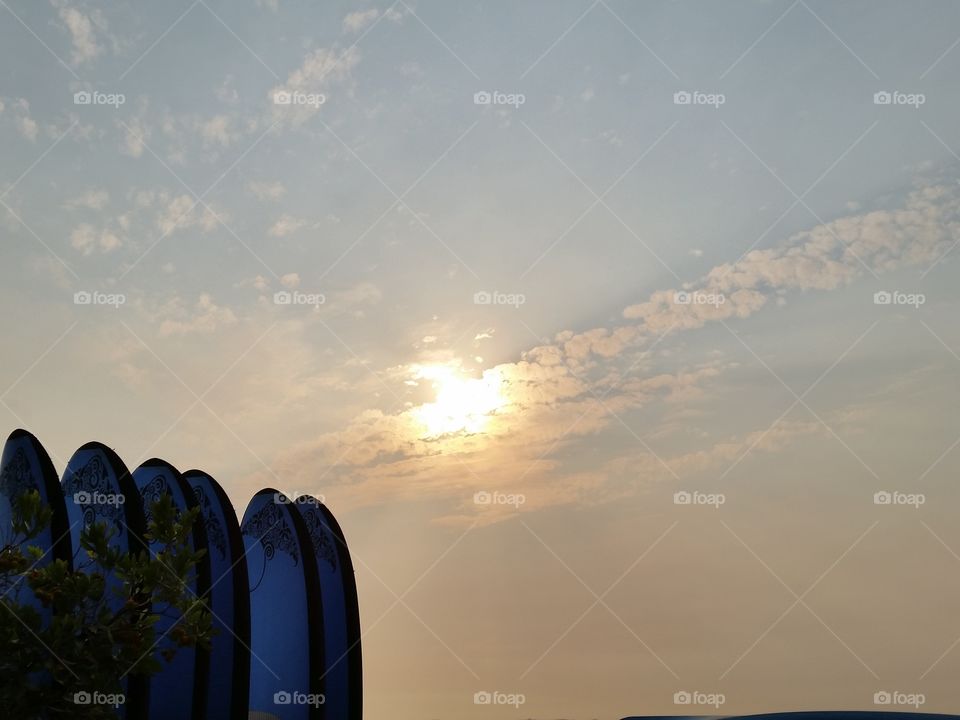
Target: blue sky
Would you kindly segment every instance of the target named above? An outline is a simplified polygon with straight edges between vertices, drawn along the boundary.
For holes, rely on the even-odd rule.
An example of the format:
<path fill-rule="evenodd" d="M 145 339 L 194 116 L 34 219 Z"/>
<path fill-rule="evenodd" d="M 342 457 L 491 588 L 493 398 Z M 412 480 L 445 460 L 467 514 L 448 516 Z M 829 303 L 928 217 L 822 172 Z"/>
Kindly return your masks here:
<path fill-rule="evenodd" d="M 677 690 L 725 693 L 727 711 L 864 706 L 882 689 L 925 692 L 928 710 L 955 711 L 953 638 L 960 634 L 951 479 L 958 469 L 958 297 L 960 8 L 949 2 L 736 2 L 310 3 L 287 0 L 150 3 L 0 2 L 0 208 L 3 352 L 0 416 L 39 435 L 61 468 L 75 447 L 95 437 L 109 443 L 133 466 L 154 455 L 217 475 L 240 511 L 260 486 L 322 494 L 340 518 L 358 558 L 370 714 L 406 717 L 516 716 L 514 707 L 474 706 L 473 693 L 494 689 L 525 695 L 524 717 L 599 717 L 672 711 Z M 923 507 L 878 507 L 874 492 L 924 493 Z M 722 507 L 676 505 L 675 492 L 723 495 Z"/>

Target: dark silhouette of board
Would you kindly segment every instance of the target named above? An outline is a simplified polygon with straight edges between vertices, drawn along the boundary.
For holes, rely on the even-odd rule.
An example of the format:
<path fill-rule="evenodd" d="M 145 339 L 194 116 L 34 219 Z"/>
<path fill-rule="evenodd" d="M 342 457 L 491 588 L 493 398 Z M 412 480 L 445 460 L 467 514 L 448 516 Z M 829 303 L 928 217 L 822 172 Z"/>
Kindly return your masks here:
<path fill-rule="evenodd" d="M 322 598 L 325 664 L 323 673 L 326 687 L 326 711 L 328 720 L 362 720 L 362 664 L 358 599 L 353 565 L 343 533 L 334 516 L 326 506 L 314 497 L 305 495 L 296 499 L 296 506 L 303 519 L 313 547 L 313 554 L 317 567 Z"/>
<path fill-rule="evenodd" d="M 68 462 L 62 481 L 63 496 L 71 529 L 74 568 L 82 570 L 91 564 L 80 547 L 80 536 L 83 529 L 95 523 L 105 523 L 111 535 L 109 544 L 133 555 L 147 550 L 144 539 L 145 525 L 139 493 L 131 475 L 122 461 L 111 449 L 97 442 L 90 442 L 78 449 Z M 148 682 L 146 677 L 139 675 L 126 675 L 123 680 L 126 699 L 118 714 L 130 720 L 141 720 L 147 717 Z M 108 601 L 118 610 L 122 599 L 115 596 L 112 589 L 122 587 L 120 579 L 107 577 Z"/>
<path fill-rule="evenodd" d="M 166 635 L 178 623 L 181 616 L 155 607 L 154 611 L 162 614 L 155 627 L 161 639 L 154 653 L 163 668 L 150 679 L 149 716 L 154 719 L 175 718 L 202 720 L 206 713 L 209 676 L 209 652 L 201 647 L 179 648 L 170 662 L 162 658 L 162 651 L 167 648 L 176 649 L 176 643 Z M 150 504 L 164 496 L 169 496 L 178 512 L 183 513 L 198 506 L 193 490 L 176 468 L 163 460 L 152 459 L 143 463 L 133 473 L 133 478 L 140 493 L 147 530 L 151 519 Z M 185 586 L 194 600 L 201 602 L 209 595 L 210 575 L 209 558 L 206 553 L 195 569 L 192 577 L 185 579 Z M 206 534 L 202 517 L 198 517 L 190 536 L 189 543 L 194 551 L 207 550 Z"/>
<path fill-rule="evenodd" d="M 243 543 L 235 511 L 222 487 L 210 476 L 197 469 L 183 474 L 200 508 L 206 536 L 210 571 L 209 594 L 213 628 L 217 631 L 212 640 L 209 657 L 210 667 L 206 692 L 206 712 L 200 716 L 207 720 L 248 720 L 250 664 L 250 613 L 248 576 Z"/>
<path fill-rule="evenodd" d="M 70 563 L 72 559 L 71 539 L 66 509 L 58 475 L 49 456 L 37 438 L 25 430 L 19 429 L 11 433 L 4 446 L 0 463 L 0 547 L 16 543 L 25 548 L 30 545 L 40 547 L 45 554 L 37 563 L 38 567 L 58 559 Z M 52 515 L 49 525 L 33 540 L 22 544 L 14 535 L 12 524 L 16 507 L 22 494 L 34 491 L 39 493 L 41 504 L 50 508 Z"/>
<path fill-rule="evenodd" d="M 44 550 L 39 564 L 60 560 L 78 572 L 95 572 L 96 566 L 79 542 L 83 531 L 96 523 L 105 524 L 112 548 L 132 554 L 157 552 L 147 542 L 152 501 L 168 495 L 180 513 L 196 508 L 201 511 L 188 539 L 194 550 L 206 550 L 201 561 L 184 583 L 187 590 L 210 607 L 215 633 L 209 648 L 178 648 L 171 662 L 162 658 L 162 651 L 173 644 L 164 634 L 176 625 L 178 611 L 143 603 L 143 611 L 158 614 L 156 652 L 162 668 L 154 677 L 124 673 L 121 680 L 125 700 L 116 715 L 127 720 L 249 720 L 254 717 L 282 720 L 362 720 L 362 672 L 359 613 L 353 564 L 341 529 L 330 510 L 313 498 L 301 497 L 296 502 L 269 488 L 257 493 L 248 506 L 241 526 L 225 492 L 211 476 L 196 470 L 182 474 L 162 459 L 147 460 L 132 474 L 111 449 L 99 443 L 86 443 L 70 458 L 60 483 L 52 462 L 35 436 L 18 429 L 8 438 L 0 458 L 0 542 L 11 544 L 18 497 L 35 490 L 52 515 L 50 526 L 28 543 Z M 124 601 L 121 578 L 107 575 L 108 606 L 118 611 Z"/>
<path fill-rule="evenodd" d="M 57 560 L 65 562 L 69 567 L 72 563 L 72 548 L 66 510 L 58 475 L 46 451 L 35 437 L 25 430 L 19 429 L 11 433 L 4 446 L 0 463 L 0 547 L 19 546 L 24 555 L 30 547 L 39 548 L 44 554 L 32 566 L 39 568 Z M 42 506 L 48 507 L 51 512 L 50 523 L 31 540 L 14 532 L 14 523 L 21 496 L 34 491 L 38 492 Z M 37 610 L 42 626 L 49 626 L 53 615 L 52 609 L 42 605 L 24 580 L 3 589 L 8 611 L 13 602 Z M 38 684 L 49 687 L 53 678 L 46 673 L 37 677 Z"/>
<path fill-rule="evenodd" d="M 313 557 L 313 547 L 303 519 L 293 503 L 275 490 L 265 488 L 253 497 L 244 514 L 241 529 L 246 550 L 250 585 L 251 643 L 250 711 L 271 713 L 281 720 L 316 720 L 325 717 L 324 697 L 323 608 L 316 563 Z"/>

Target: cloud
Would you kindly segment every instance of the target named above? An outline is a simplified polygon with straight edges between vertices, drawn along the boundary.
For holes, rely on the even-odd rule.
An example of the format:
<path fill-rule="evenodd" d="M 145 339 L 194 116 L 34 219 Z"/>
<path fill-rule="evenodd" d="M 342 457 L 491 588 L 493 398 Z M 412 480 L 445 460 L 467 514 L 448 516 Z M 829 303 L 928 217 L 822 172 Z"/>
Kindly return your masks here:
<path fill-rule="evenodd" d="M 21 135 L 32 142 L 36 140 L 38 133 L 38 127 L 35 121 L 29 117 L 22 117 L 18 119 L 17 124 L 18 129 Z"/>
<path fill-rule="evenodd" d="M 110 198 L 109 193 L 105 190 L 90 189 L 81 195 L 71 199 L 65 203 L 64 207 L 68 209 L 86 208 L 93 210 L 102 210 L 107 204 Z"/>
<path fill-rule="evenodd" d="M 679 366 L 667 340 L 651 349 L 661 335 L 695 330 L 720 320 L 750 317 L 788 293 L 840 288 L 868 275 L 916 265 L 927 266 L 948 251 L 960 236 L 960 186 L 949 183 L 919 184 L 896 205 L 846 216 L 789 237 L 774 247 L 751 251 L 735 262 L 718 265 L 690 286 L 658 290 L 623 310 L 624 324 L 558 333 L 553 340 L 522 352 L 517 360 L 485 369 L 478 378 L 451 364 L 456 373 L 498 389 L 503 399 L 479 429 L 432 437 L 423 423 L 423 408 L 435 402 L 431 388 L 410 364 L 371 372 L 367 364 L 353 360 L 361 375 L 349 382 L 367 382 L 385 403 L 355 409 L 328 429 L 283 448 L 270 459 L 273 470 L 293 486 L 310 489 L 317 479 L 309 468 L 326 467 L 322 492 L 335 489 L 339 502 L 353 506 L 429 497 L 447 504 L 442 517 L 451 522 L 478 517 L 470 498 L 475 490 L 495 488 L 528 495 L 528 508 L 579 502 L 601 502 L 640 491 L 650 483 L 724 471 L 744 453 L 774 453 L 803 437 L 825 432 L 821 423 L 781 420 L 772 429 L 747 427 L 705 444 L 701 435 L 690 445 L 690 416 L 732 369 L 719 355 L 693 366 Z M 352 303 L 379 302 L 381 292 L 373 285 L 362 285 L 341 293 L 329 293 L 323 313 L 342 312 Z M 638 415 L 646 427 L 655 428 L 657 452 L 612 437 L 609 428 L 633 428 Z M 677 292 L 723 295 L 723 303 L 678 303 Z M 583 464 L 584 443 L 607 450 L 607 462 Z M 418 330 L 416 339 L 447 336 L 433 326 Z M 243 481 L 252 486 L 276 481 L 254 474 Z M 451 357 L 429 357 L 426 363 L 450 363 Z M 311 322 L 305 319 L 297 332 L 305 332 Z M 484 522 L 499 517 L 484 511 Z"/>
<path fill-rule="evenodd" d="M 215 89 L 215 96 L 222 102 L 230 105 L 234 105 L 238 103 L 240 98 L 239 94 L 234 85 L 234 75 L 227 75 L 222 84 Z"/>
<path fill-rule="evenodd" d="M 222 113 L 207 120 L 197 121 L 197 129 L 205 147 L 214 145 L 222 147 L 227 147 L 244 135 L 238 130 L 231 127 L 232 121 L 230 117 Z"/>
<path fill-rule="evenodd" d="M 165 205 L 157 219 L 157 226 L 162 235 L 169 235 L 175 230 L 185 230 L 191 228 L 198 227 L 206 232 L 212 232 L 220 223 L 218 216 L 223 217 L 222 213 L 215 213 L 197 202 L 191 195 L 183 194 L 171 198 L 164 193 L 159 198 Z"/>
<path fill-rule="evenodd" d="M 294 127 L 299 126 L 315 114 L 326 101 L 326 93 L 331 89 L 346 82 L 350 79 L 352 71 L 360 61 L 360 54 L 356 47 L 351 47 L 342 52 L 335 48 L 319 48 L 307 54 L 300 67 L 290 73 L 285 83 L 272 88 L 269 93 L 269 99 L 273 104 L 273 118 L 275 122 L 285 121 Z M 305 101 L 283 105 L 275 103 L 276 96 L 285 93 Z"/>
<path fill-rule="evenodd" d="M 37 138 L 39 129 L 38 124 L 33 120 L 30 114 L 30 104 L 25 98 L 18 98 L 12 101 L 11 106 L 14 112 L 14 123 L 16 128 L 20 135 L 33 143 Z"/>
<path fill-rule="evenodd" d="M 285 275 L 281 276 L 280 281 L 283 286 L 290 289 L 294 289 L 300 286 L 301 279 L 298 273 L 290 273 Z"/>
<path fill-rule="evenodd" d="M 73 47 L 72 58 L 73 65 L 80 65 L 93 59 L 102 53 L 104 48 L 97 41 L 95 35 L 95 25 L 91 18 L 65 2 L 53 0 L 52 5 L 59 8 L 58 13 L 60 18 L 70 33 Z M 97 24 L 105 29 L 105 24 L 101 18 L 96 16 Z"/>
<path fill-rule="evenodd" d="M 265 8 L 275 13 L 279 11 L 279 0 L 256 0 L 257 7 Z"/>
<path fill-rule="evenodd" d="M 931 264 L 949 250 L 960 236 L 960 186 L 954 183 L 920 184 L 906 195 L 902 207 L 849 215 L 794 235 L 776 247 L 751 251 L 735 262 L 717 265 L 698 282 L 678 288 L 653 292 L 646 301 L 625 307 L 622 317 L 639 323 L 611 329 L 599 328 L 579 333 L 561 333 L 556 339 L 571 359 L 582 362 L 591 357 L 609 357 L 636 343 L 670 331 L 699 328 L 712 321 L 749 317 L 773 299 L 791 291 L 836 289 L 870 273 L 881 273 L 904 267 Z M 723 304 L 676 302 L 680 291 L 708 296 L 724 296 Z"/>
<path fill-rule="evenodd" d="M 169 201 L 165 210 L 158 218 L 158 226 L 161 232 L 165 235 L 169 234 L 179 225 L 185 227 L 191 223 L 189 217 L 195 205 L 194 199 L 190 195 L 183 194 Z"/>
<path fill-rule="evenodd" d="M 396 23 L 400 23 L 409 12 L 406 8 L 398 10 L 394 7 L 390 7 L 381 14 L 377 8 L 372 8 L 365 10 L 360 10 L 352 12 L 345 16 L 342 23 L 344 32 L 350 34 L 359 32 L 369 27 L 382 17 Z"/>
<path fill-rule="evenodd" d="M 159 331 L 160 337 L 166 337 L 199 333 L 210 334 L 223 327 L 235 324 L 238 320 L 232 310 L 217 305 L 209 294 L 204 293 L 200 295 L 196 304 L 191 308 L 186 307 L 179 298 L 170 302 L 161 312 L 169 317 L 161 321 Z"/>
<path fill-rule="evenodd" d="M 100 237 L 100 248 L 105 252 L 109 252 L 116 249 L 121 246 L 121 241 L 119 237 L 111 231 L 105 230 Z"/>
<path fill-rule="evenodd" d="M 261 181 L 249 181 L 246 186 L 249 192 L 261 200 L 276 200 L 282 197 L 286 193 L 286 189 L 282 183 L 278 181 L 271 182 Z"/>
<path fill-rule="evenodd" d="M 380 15 L 379 10 L 374 8 L 363 11 L 355 11 L 348 14 L 343 21 L 343 27 L 345 31 L 353 33 L 358 32 L 373 23 Z"/>
<path fill-rule="evenodd" d="M 582 472 L 578 463 L 567 461 L 587 436 L 596 437 L 625 413 L 643 412 L 663 436 L 687 428 L 684 415 L 728 367 L 717 359 L 695 367 L 656 371 L 649 348 L 661 334 L 696 329 L 720 320 L 750 317 L 787 292 L 836 289 L 869 273 L 934 262 L 960 238 L 960 186 L 953 184 L 922 184 L 906 194 L 900 206 L 842 217 L 793 236 L 773 248 L 752 251 L 736 262 L 719 265 L 688 287 L 655 291 L 643 302 L 626 307 L 622 315 L 630 324 L 559 333 L 552 342 L 526 350 L 519 360 L 483 370 L 481 381 L 499 389 L 503 399 L 481 430 L 430 438 L 422 423 L 422 408 L 432 402 L 411 366 L 381 374 L 396 396 L 398 410 L 371 408 L 359 412 L 341 429 L 330 431 L 280 453 L 274 464 L 281 475 L 308 487 L 310 467 L 330 467 L 325 484 L 342 490 L 353 504 L 377 503 L 423 496 L 452 499 L 489 487 L 528 494 L 541 506 L 575 501 L 587 493 L 593 498 L 611 497 L 625 490 L 614 478 L 623 477 L 633 493 L 637 485 L 728 465 L 748 450 L 773 453 L 800 436 L 823 432 L 821 423 L 786 421 L 713 443 L 709 448 L 655 455 L 650 451 L 621 452 L 598 468 Z M 722 296 L 722 303 L 681 302 L 680 292 Z M 468 502 L 447 517 L 473 517 L 477 511 Z"/>
<path fill-rule="evenodd" d="M 627 391 L 630 399 L 610 400 L 607 408 L 591 399 L 587 384 L 573 376 L 566 367 L 522 362 L 497 366 L 484 372 L 481 380 L 495 385 L 506 384 L 508 403 L 496 411 L 484 432 L 430 438 L 422 425 L 419 405 L 394 414 L 373 408 L 359 413 L 344 429 L 330 432 L 286 450 L 271 463 L 279 475 L 298 487 L 309 487 L 316 477 L 306 469 L 321 463 L 328 468 L 324 487 L 338 486 L 338 500 L 349 506 L 428 497 L 455 501 L 456 508 L 449 517 L 465 513 L 473 519 L 477 513 L 468 500 L 476 490 L 493 488 L 526 494 L 533 508 L 580 501 L 587 494 L 596 495 L 609 479 L 606 466 L 589 473 L 566 469 L 556 456 L 582 437 L 595 434 L 612 422 L 608 407 L 616 411 L 626 405 L 666 402 L 713 378 L 719 371 L 715 367 L 674 374 L 661 374 L 639 381 Z M 634 472 L 643 467 L 640 477 L 649 482 L 672 477 L 659 460 L 647 453 L 645 457 L 633 456 Z"/>
<path fill-rule="evenodd" d="M 344 290 L 335 292 L 328 295 L 324 310 L 330 314 L 350 314 L 356 317 L 363 317 L 365 313 L 365 308 L 378 304 L 382 298 L 382 292 L 374 283 L 363 282 Z"/>
<path fill-rule="evenodd" d="M 306 225 L 306 221 L 292 216 L 288 214 L 283 214 L 268 231 L 270 236 L 275 237 L 285 237 L 292 234 Z"/>
<path fill-rule="evenodd" d="M 123 125 L 117 120 L 117 125 L 123 129 L 123 139 L 120 146 L 121 152 L 131 157 L 138 158 L 142 156 L 145 146 L 145 142 L 149 140 L 151 135 L 151 130 L 144 119 L 137 117 L 128 119 Z"/>
<path fill-rule="evenodd" d="M 122 243 L 119 237 L 110 229 L 97 230 L 89 224 L 84 223 L 73 229 L 70 235 L 70 242 L 72 247 L 84 255 L 89 255 L 98 250 L 104 253 L 108 253 L 120 247 Z"/>

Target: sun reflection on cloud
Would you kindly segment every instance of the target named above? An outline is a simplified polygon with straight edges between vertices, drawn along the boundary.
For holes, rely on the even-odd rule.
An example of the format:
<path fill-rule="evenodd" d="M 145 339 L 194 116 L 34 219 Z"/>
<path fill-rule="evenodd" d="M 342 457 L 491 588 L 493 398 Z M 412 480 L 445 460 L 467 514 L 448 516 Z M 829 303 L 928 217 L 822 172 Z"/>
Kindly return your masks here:
<path fill-rule="evenodd" d="M 415 408 L 410 412 L 423 428 L 423 437 L 430 438 L 459 433 L 473 434 L 483 432 L 493 415 L 507 403 L 502 391 L 502 384 L 497 375 L 487 370 L 481 378 L 464 377 L 457 367 L 449 365 L 427 365 L 417 367 L 414 377 L 418 379 L 429 380 L 436 394 L 434 401 Z"/>

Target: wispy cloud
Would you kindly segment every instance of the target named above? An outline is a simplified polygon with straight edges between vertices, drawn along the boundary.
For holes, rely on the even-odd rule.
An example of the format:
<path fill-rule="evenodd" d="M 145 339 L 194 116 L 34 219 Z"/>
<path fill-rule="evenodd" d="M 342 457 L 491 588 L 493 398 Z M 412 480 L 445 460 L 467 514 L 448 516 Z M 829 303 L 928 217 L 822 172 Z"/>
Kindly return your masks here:
<path fill-rule="evenodd" d="M 436 439 L 428 437 L 418 419 L 418 404 L 394 413 L 372 408 L 357 415 L 344 430 L 328 433 L 281 454 L 276 461 L 286 475 L 308 483 L 301 469 L 334 462 L 326 483 L 349 477 L 355 502 L 381 502 L 385 496 L 408 496 L 409 478 L 416 477 L 415 492 L 451 497 L 489 482 L 492 467 L 502 487 L 529 491 L 544 505 L 574 501 L 586 485 L 594 497 L 606 496 L 602 486 L 610 481 L 609 466 L 589 473 L 567 471 L 558 456 L 577 439 L 623 424 L 618 415 L 642 408 L 659 414 L 663 427 L 677 426 L 669 416 L 721 377 L 727 367 L 720 361 L 678 372 L 649 374 L 655 342 L 667 353 L 672 335 L 724 320 L 746 319 L 787 293 L 808 290 L 832 291 L 871 273 L 931 263 L 954 243 L 960 229 L 960 191 L 955 184 L 928 182 L 907 193 L 901 207 L 849 215 L 797 234 L 773 248 L 751 251 L 738 261 L 713 268 L 698 282 L 685 287 L 653 292 L 647 301 L 626 307 L 622 315 L 633 324 L 558 334 L 553 343 L 530 348 L 519 362 L 500 364 L 483 372 L 484 380 L 501 389 L 506 400 L 481 433 Z M 817 423 L 789 421 L 771 430 L 761 428 L 702 449 L 657 458 L 649 449 L 643 452 L 642 475 L 650 481 L 732 461 L 747 448 L 772 451 L 795 435 L 825 432 Z M 677 293 L 701 293 L 724 298 L 716 303 L 682 302 Z M 390 383 L 404 379 L 402 369 Z M 550 491 L 542 489 L 548 477 Z"/>
<path fill-rule="evenodd" d="M 97 32 L 106 30 L 106 24 L 101 14 L 97 13 L 93 16 L 86 14 L 66 0 L 51 0 L 52 4 L 58 9 L 58 16 L 70 34 L 72 45 L 72 54 L 71 58 L 74 65 L 81 65 L 93 60 L 104 52 L 104 48 L 97 40 Z"/>

